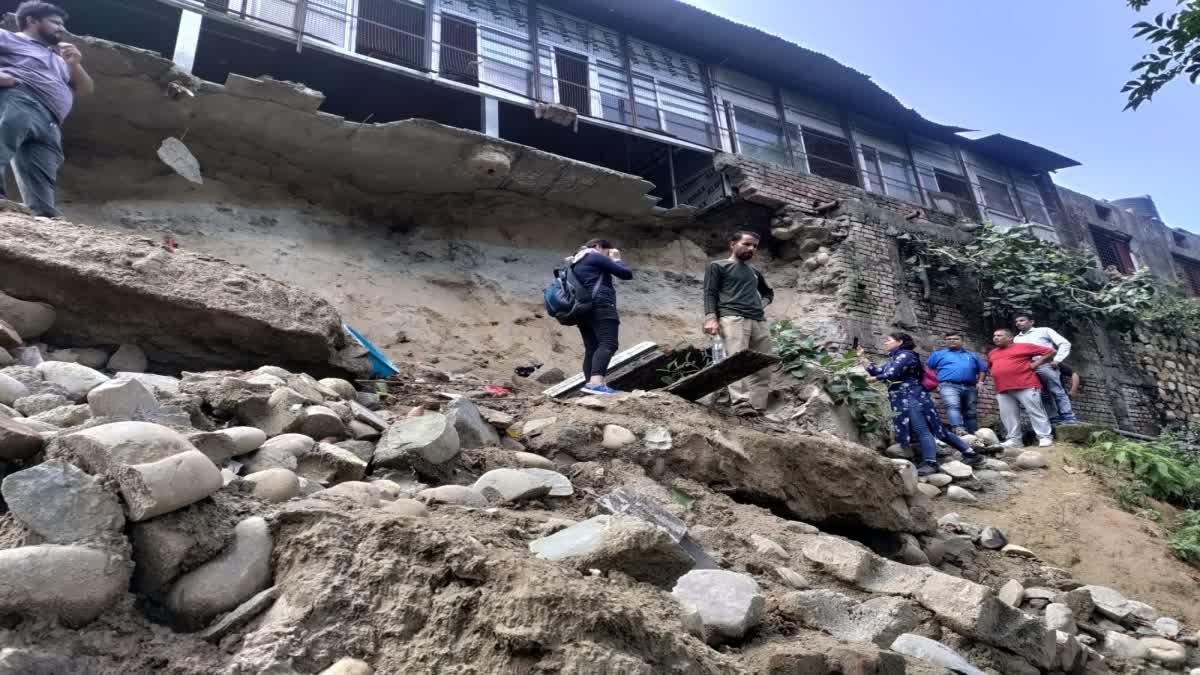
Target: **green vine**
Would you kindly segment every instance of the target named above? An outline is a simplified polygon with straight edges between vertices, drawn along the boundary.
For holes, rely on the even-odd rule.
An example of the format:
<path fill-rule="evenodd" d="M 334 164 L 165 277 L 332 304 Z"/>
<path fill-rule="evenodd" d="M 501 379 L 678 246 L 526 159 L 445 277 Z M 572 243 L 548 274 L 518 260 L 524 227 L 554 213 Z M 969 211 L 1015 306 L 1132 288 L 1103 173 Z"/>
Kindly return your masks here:
<path fill-rule="evenodd" d="M 677 345 L 672 351 L 673 358 L 657 369 L 657 373 L 663 386 L 668 386 L 682 379 L 698 372 L 712 363 L 710 351 L 693 348 L 688 344 Z"/>
<path fill-rule="evenodd" d="M 1003 229 L 985 222 L 971 243 L 964 245 L 943 244 L 909 233 L 899 235 L 907 268 L 925 287 L 927 296 L 933 287 L 956 288 L 966 279 L 973 279 L 990 303 L 993 314 L 1006 319 L 1017 311 L 1033 311 L 1043 323 L 1062 324 L 1089 318 L 1107 327 L 1126 332 L 1141 325 L 1172 335 L 1194 334 L 1200 327 L 1200 304 L 1178 287 L 1157 279 L 1145 267 L 1130 275 L 1100 270 L 1096 257 L 1089 251 L 1061 246 L 1035 238 L 1027 225 Z"/>
<path fill-rule="evenodd" d="M 803 335 L 789 320 L 780 320 L 771 325 L 770 332 L 776 353 L 781 360 L 782 368 L 797 378 L 820 386 L 836 406 L 847 408 L 859 432 L 865 437 L 881 437 L 888 418 L 884 402 L 885 394 L 881 386 L 869 383 L 866 374 L 853 354 L 834 353 L 818 343 L 812 335 Z"/>

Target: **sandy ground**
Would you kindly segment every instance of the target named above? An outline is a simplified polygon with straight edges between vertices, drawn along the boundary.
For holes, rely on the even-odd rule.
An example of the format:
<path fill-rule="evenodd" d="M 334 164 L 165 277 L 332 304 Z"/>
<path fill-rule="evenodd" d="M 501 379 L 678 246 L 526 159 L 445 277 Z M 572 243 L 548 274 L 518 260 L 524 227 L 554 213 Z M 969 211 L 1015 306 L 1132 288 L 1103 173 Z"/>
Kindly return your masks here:
<path fill-rule="evenodd" d="M 1030 548 L 1044 563 L 1067 570 L 1079 581 L 1115 588 L 1129 598 L 1145 602 L 1193 627 L 1200 626 L 1200 608 L 1196 602 L 1200 571 L 1171 556 L 1163 526 L 1121 510 L 1100 478 L 1086 472 L 1068 473 L 1063 467 L 1083 469 L 1083 463 L 1074 456 L 1074 446 L 1060 444 L 1048 449 L 1049 469 L 1021 473 L 1019 489 L 983 498 L 976 507 L 939 499 L 934 502 L 939 515 L 954 511 L 969 521 L 1000 528 L 1012 543 Z"/>

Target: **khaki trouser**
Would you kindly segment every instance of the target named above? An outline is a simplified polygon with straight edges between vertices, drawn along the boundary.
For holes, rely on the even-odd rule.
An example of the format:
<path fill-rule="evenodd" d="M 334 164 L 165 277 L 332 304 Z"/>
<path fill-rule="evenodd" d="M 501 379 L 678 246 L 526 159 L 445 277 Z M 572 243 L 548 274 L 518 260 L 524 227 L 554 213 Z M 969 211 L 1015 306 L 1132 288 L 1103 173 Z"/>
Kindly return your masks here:
<path fill-rule="evenodd" d="M 747 349 L 764 353 L 772 353 L 772 347 L 767 322 L 750 320 L 739 316 L 727 316 L 719 319 L 727 356 L 731 356 Z M 748 404 L 758 411 L 766 410 L 769 392 L 769 370 L 763 369 L 728 386 L 731 402 L 735 406 Z"/>

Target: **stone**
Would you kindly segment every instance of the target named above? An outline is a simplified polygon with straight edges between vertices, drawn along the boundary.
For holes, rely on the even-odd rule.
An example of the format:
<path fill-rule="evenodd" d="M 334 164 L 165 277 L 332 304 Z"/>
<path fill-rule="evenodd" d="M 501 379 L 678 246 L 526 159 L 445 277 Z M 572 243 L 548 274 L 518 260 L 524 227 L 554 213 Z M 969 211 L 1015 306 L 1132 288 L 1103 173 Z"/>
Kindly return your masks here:
<path fill-rule="evenodd" d="M 0 648 L 0 673 L 16 675 L 60 675 L 72 672 L 72 659 L 65 655 L 52 651 L 33 648 L 8 648 Z"/>
<path fill-rule="evenodd" d="M 1015 608 L 1019 608 L 1024 596 L 1024 588 L 1021 583 L 1016 580 L 1011 579 L 1001 587 L 998 593 L 999 599 L 1009 605 Z"/>
<path fill-rule="evenodd" d="M 13 328 L 22 339 L 29 340 L 40 337 L 54 325 L 57 316 L 54 308 L 50 304 L 19 299 L 0 291 L 0 317 Z"/>
<path fill-rule="evenodd" d="M 986 675 L 984 671 L 973 666 L 954 650 L 934 640 L 910 633 L 906 633 L 897 637 L 890 645 L 891 650 L 901 654 L 925 661 L 962 675 Z"/>
<path fill-rule="evenodd" d="M 73 350 L 76 356 L 75 362 L 93 369 L 99 370 L 105 367 L 110 356 L 108 352 L 102 349 L 94 348 L 77 348 Z"/>
<path fill-rule="evenodd" d="M 299 478 L 299 484 L 300 496 L 305 497 L 317 494 L 325 490 L 325 488 L 315 481 L 310 481 L 303 478 Z"/>
<path fill-rule="evenodd" d="M 335 437 L 340 438 L 346 435 L 345 424 L 337 414 L 327 406 L 313 405 L 305 408 L 302 414 L 293 424 L 290 429 L 315 439 Z"/>
<path fill-rule="evenodd" d="M 472 488 L 458 485 L 445 485 L 437 487 L 424 489 L 418 492 L 415 497 L 419 501 L 432 504 L 450 504 L 474 507 L 486 507 L 488 503 L 485 497 L 480 493 Z"/>
<path fill-rule="evenodd" d="M 1172 640 L 1176 639 L 1179 635 L 1181 631 L 1181 626 L 1179 622 L 1173 618 L 1163 617 L 1159 617 L 1154 623 L 1153 627 L 1155 631 L 1159 636 Z"/>
<path fill-rule="evenodd" d="M 940 495 L 942 491 L 937 487 L 928 483 L 918 483 L 917 489 L 920 494 L 932 499 Z"/>
<path fill-rule="evenodd" d="M 1029 559 L 1036 559 L 1037 556 L 1030 550 L 1021 546 L 1013 544 L 1008 544 L 1001 549 L 1001 554 Z"/>
<path fill-rule="evenodd" d="M 125 520 L 121 506 L 115 495 L 103 488 L 98 480 L 70 464 L 52 460 L 11 474 L 4 478 L 0 491 L 9 510 L 17 520 L 47 543 L 54 544 L 110 543 L 121 538 Z"/>
<path fill-rule="evenodd" d="M 1048 463 L 1044 455 L 1040 452 L 1031 450 L 1022 452 L 1016 459 L 1015 464 L 1017 468 L 1025 470 L 1032 470 L 1046 467 Z"/>
<path fill-rule="evenodd" d="M 969 479 L 973 476 L 974 472 L 971 467 L 959 461 L 950 461 L 940 465 L 940 471 L 954 479 L 959 480 L 964 480 Z"/>
<path fill-rule="evenodd" d="M 949 500 L 958 502 L 969 503 L 973 503 L 978 501 L 976 496 L 968 490 L 954 485 L 947 487 L 946 495 Z"/>
<path fill-rule="evenodd" d="M 512 458 L 517 465 L 524 468 L 533 468 L 549 470 L 553 470 L 557 467 L 553 461 L 540 455 L 532 453 L 518 451 L 511 454 Z"/>
<path fill-rule="evenodd" d="M 1071 608 L 1075 617 L 1081 617 L 1085 620 L 1090 617 L 1095 609 L 1095 604 L 1090 593 L 1082 588 L 1075 588 L 1068 592 L 1056 594 L 1051 600 L 1055 603 L 1064 604 Z"/>
<path fill-rule="evenodd" d="M 538 558 L 568 563 L 581 570 L 594 569 L 623 572 L 637 580 L 668 588 L 694 565 L 693 558 L 662 530 L 642 520 L 631 517 L 600 515 L 578 523 L 553 534 L 530 542 L 529 548 Z"/>
<path fill-rule="evenodd" d="M 460 451 L 459 437 L 451 421 L 439 413 L 427 412 L 419 417 L 406 418 L 390 426 L 383 435 L 376 447 L 373 462 L 375 466 L 387 468 L 410 469 L 414 458 L 435 465 L 445 463 L 457 456 Z"/>
<path fill-rule="evenodd" d="M 39 452 L 43 446 L 43 439 L 40 434 L 22 421 L 5 417 L 0 417 L 0 460 L 21 460 L 30 458 Z"/>
<path fill-rule="evenodd" d="M 212 643 L 218 643 L 222 638 L 246 625 L 261 613 L 273 605 L 279 595 L 281 590 L 279 586 L 273 586 L 255 595 L 224 616 L 218 621 L 198 634 L 199 638 Z"/>
<path fill-rule="evenodd" d="M 884 560 L 863 547 L 838 537 L 820 536 L 806 542 L 801 549 L 804 557 L 834 577 L 876 593 L 901 594 L 911 594 L 916 592 L 924 581 L 927 572 L 918 568 Z"/>
<path fill-rule="evenodd" d="M 137 380 L 130 379 L 121 381 L 107 381 L 91 389 L 85 397 L 94 417 L 119 417 L 126 418 L 133 417 L 142 411 L 148 411 L 158 408 L 159 404 L 154 394 L 143 384 Z"/>
<path fill-rule="evenodd" d="M 487 423 L 500 430 L 506 430 L 511 427 L 515 420 L 511 414 L 489 408 L 479 407 L 480 414 Z"/>
<path fill-rule="evenodd" d="M 975 471 L 974 478 L 980 481 L 993 481 L 999 479 L 1001 476 L 1000 472 L 987 469 L 983 469 Z"/>
<path fill-rule="evenodd" d="M 918 490 L 918 476 L 915 468 L 912 463 L 906 460 L 897 459 L 893 459 L 892 462 L 903 485 L 903 490 L 906 495 L 914 495 Z"/>
<path fill-rule="evenodd" d="M 398 515 L 412 517 L 428 517 L 428 509 L 420 502 L 413 499 L 403 498 L 399 498 L 384 505 L 381 510 Z"/>
<path fill-rule="evenodd" d="M 557 422 L 557 417 L 551 417 L 547 418 L 541 418 L 527 421 L 522 425 L 521 434 L 525 436 L 531 436 L 539 433 Z"/>
<path fill-rule="evenodd" d="M 566 379 L 566 375 L 560 368 L 552 367 L 539 372 L 534 379 L 539 383 L 547 385 L 554 385 L 559 383 Z"/>
<path fill-rule="evenodd" d="M 203 625 L 220 614 L 234 609 L 270 585 L 271 569 L 270 563 L 273 546 L 269 525 L 262 517 L 254 516 L 241 521 L 235 528 L 233 541 L 219 556 L 179 578 L 172 586 L 165 603 L 166 607 L 183 626 Z"/>
<path fill-rule="evenodd" d="M 555 497 L 566 497 L 574 495 L 574 489 L 570 480 L 562 474 L 556 471 L 539 468 L 529 468 L 521 470 L 545 485 L 549 488 L 548 496 Z"/>
<path fill-rule="evenodd" d="M 311 438 L 302 434 L 288 433 L 267 439 L 258 450 L 268 450 L 272 451 L 283 450 L 295 457 L 300 457 L 310 452 L 315 448 L 317 443 Z"/>
<path fill-rule="evenodd" d="M 159 397 L 168 397 L 177 395 L 181 393 L 181 382 L 178 378 L 156 374 L 126 371 L 116 372 L 113 378 L 115 380 L 125 380 L 132 379 L 140 381 Z"/>
<path fill-rule="evenodd" d="M 215 463 L 220 464 L 233 457 L 242 456 L 253 452 L 263 445 L 266 440 L 266 434 L 255 427 L 232 427 L 210 432 L 199 432 L 191 434 L 186 439 Z"/>
<path fill-rule="evenodd" d="M 1070 607 L 1064 604 L 1056 603 L 1047 604 L 1042 618 L 1047 629 L 1053 631 L 1059 631 L 1072 635 L 1076 634 L 1077 630 L 1073 612 Z"/>
<path fill-rule="evenodd" d="M 11 407 L 17 400 L 30 395 L 30 391 L 25 384 L 4 373 L 0 373 L 0 403 Z"/>
<path fill-rule="evenodd" d="M 244 480 L 251 485 L 251 493 L 271 503 L 283 502 L 299 495 L 300 488 L 299 479 L 295 473 L 286 469 L 274 468 L 247 475 Z"/>
<path fill-rule="evenodd" d="M 83 424 L 93 417 L 90 407 L 85 404 L 64 406 L 26 418 L 32 421 L 40 421 L 59 428 L 72 428 Z"/>
<path fill-rule="evenodd" d="M 1000 445 L 1001 442 L 997 434 L 992 430 L 988 428 L 979 428 L 974 434 L 977 439 L 989 447 Z"/>
<path fill-rule="evenodd" d="M 44 380 L 63 388 L 70 399 L 77 402 L 84 400 L 89 391 L 109 380 L 107 376 L 89 367 L 75 363 L 67 363 L 47 361 L 36 366 Z"/>
<path fill-rule="evenodd" d="M 672 447 L 672 436 L 669 429 L 664 426 L 655 425 L 648 428 L 645 432 L 643 439 L 645 446 L 648 450 L 670 450 Z"/>
<path fill-rule="evenodd" d="M 346 425 L 347 433 L 356 440 L 369 441 L 375 441 L 379 439 L 381 434 L 379 430 L 365 423 L 359 421 L 356 419 L 350 422 Z"/>
<path fill-rule="evenodd" d="M 1075 635 L 1056 630 L 1055 634 L 1056 650 L 1056 663 L 1062 672 L 1069 673 L 1076 672 L 1082 669 L 1087 662 L 1088 658 L 1082 644 Z"/>
<path fill-rule="evenodd" d="M 613 450 L 617 450 L 637 442 L 637 436 L 631 431 L 623 427 L 609 424 L 603 428 L 602 448 Z"/>
<path fill-rule="evenodd" d="M 1105 617 L 1119 623 L 1126 622 L 1133 614 L 1133 608 L 1120 592 L 1110 588 L 1096 585 L 1086 585 L 1077 589 L 1090 595 L 1096 611 Z"/>
<path fill-rule="evenodd" d="M 374 671 L 365 661 L 348 657 L 344 657 L 329 667 L 321 671 L 318 675 L 373 675 Z"/>
<path fill-rule="evenodd" d="M 405 494 L 403 486 L 389 479 L 374 479 L 369 482 L 378 489 L 381 499 L 385 501 L 393 501 Z"/>
<path fill-rule="evenodd" d="M 547 495 L 550 491 L 550 486 L 544 481 L 522 470 L 505 468 L 488 471 L 477 479 L 472 488 L 490 501 L 497 502 L 511 502 L 537 498 Z"/>
<path fill-rule="evenodd" d="M 148 360 L 142 349 L 135 344 L 121 344 L 107 361 L 107 369 L 113 372 L 144 373 L 148 366 Z"/>
<path fill-rule="evenodd" d="M 634 517 L 650 523 L 667 533 L 674 542 L 681 542 L 687 535 L 688 529 L 685 523 L 652 498 L 626 488 L 618 488 L 598 500 L 600 507 L 610 514 Z"/>
<path fill-rule="evenodd" d="M 895 597 L 881 597 L 859 602 L 838 592 L 824 589 L 788 593 L 778 600 L 776 611 L 783 616 L 800 622 L 808 627 L 820 630 L 839 640 L 854 642 L 869 642 L 886 648 L 900 635 L 917 628 L 921 621 L 919 612 L 913 601 Z"/>
<path fill-rule="evenodd" d="M 350 401 L 356 401 L 358 392 L 352 383 L 344 379 L 338 378 L 326 378 L 318 380 L 318 384 L 336 393 L 340 398 Z"/>
<path fill-rule="evenodd" d="M 983 466 L 988 470 L 999 472 L 1003 472 L 1010 471 L 1011 468 L 1009 464 L 1000 460 L 992 458 L 987 458 L 984 463 Z"/>
<path fill-rule="evenodd" d="M 136 522 L 155 517 L 193 503 L 210 495 L 223 487 L 220 471 L 205 455 L 197 450 L 191 450 L 153 462 L 123 466 L 116 471 L 116 477 L 129 519 Z"/>
<path fill-rule="evenodd" d="M 295 472 L 299 476 L 326 486 L 348 481 L 360 481 L 366 474 L 367 462 L 348 450 L 326 443 L 318 443 L 314 450 L 299 458 Z"/>
<path fill-rule="evenodd" d="M 947 474 L 941 473 L 936 473 L 925 477 L 926 482 L 939 488 L 948 486 L 953 482 L 953 478 Z"/>
<path fill-rule="evenodd" d="M 1105 655 L 1109 657 L 1123 660 L 1144 659 L 1150 656 L 1150 647 L 1136 638 L 1114 631 L 1109 631 L 1105 633 L 1103 650 Z"/>
<path fill-rule="evenodd" d="M 999 600 L 988 587 L 957 577 L 929 570 L 913 598 L 936 615 L 940 623 L 961 634 L 1018 654 L 1041 668 L 1049 668 L 1055 656 L 1055 646 L 1052 633 L 1046 630 L 1041 621 Z"/>
<path fill-rule="evenodd" d="M 0 349 L 18 348 L 23 346 L 23 340 L 15 328 L 2 319 L 0 319 Z"/>
<path fill-rule="evenodd" d="M 1009 543 L 1006 537 L 998 528 L 992 527 L 986 527 L 981 533 L 979 537 L 979 545 L 983 548 L 993 550 L 1000 550 Z"/>
<path fill-rule="evenodd" d="M 379 489 L 370 483 L 359 481 L 347 481 L 324 490 L 317 494 L 315 498 L 324 499 L 335 497 L 345 497 L 364 506 L 373 507 L 378 507 L 381 502 Z"/>
<path fill-rule="evenodd" d="M 710 642 L 719 642 L 725 639 L 740 639 L 757 626 L 762 618 L 765 599 L 756 581 L 750 576 L 732 571 L 707 569 L 691 571 L 679 578 L 672 591 L 672 595 L 679 601 L 695 607 L 699 611 Z"/>
<path fill-rule="evenodd" d="M 114 474 L 118 467 L 152 462 L 195 449 L 181 434 L 161 425 L 145 422 L 126 421 L 100 425 L 56 438 L 47 449 L 47 457 L 60 457 L 74 464 L 86 472 L 93 474 Z"/>
<path fill-rule="evenodd" d="M 1147 650 L 1149 659 L 1171 668 L 1177 668 L 1187 663 L 1187 651 L 1184 646 L 1170 640 L 1158 637 L 1145 637 L 1138 640 Z"/>
<path fill-rule="evenodd" d="M 0 605 L 0 613 L 56 618 L 73 627 L 86 624 L 116 603 L 125 593 L 128 586 L 129 568 L 122 558 L 105 549 L 73 545 L 43 544 L 0 550 Z"/>
<path fill-rule="evenodd" d="M 66 397 L 59 394 L 47 393 L 34 394 L 20 398 L 13 402 L 13 407 L 22 414 L 28 416 L 37 415 L 61 407 L 67 406 L 71 403 Z"/>
<path fill-rule="evenodd" d="M 280 468 L 295 472 L 298 468 L 299 462 L 296 455 L 291 452 L 289 448 L 278 445 L 272 445 L 264 444 L 260 449 L 244 457 L 239 458 L 246 473 L 251 474 L 275 468 Z"/>
<path fill-rule="evenodd" d="M 794 589 L 801 590 L 805 590 L 813 586 L 804 576 L 787 567 L 778 566 L 773 569 L 776 573 L 785 584 Z"/>
<path fill-rule="evenodd" d="M 351 440 L 349 441 L 344 441 L 334 444 L 337 447 L 350 452 L 363 461 L 369 464 L 374 454 L 375 444 L 367 441 L 357 440 Z"/>
<path fill-rule="evenodd" d="M 913 456 L 913 452 L 909 449 L 899 444 L 892 444 L 884 451 L 884 455 L 888 458 L 910 460 Z"/>
<path fill-rule="evenodd" d="M 763 555 L 778 557 L 786 560 L 789 557 L 785 549 L 777 543 L 767 538 L 757 534 L 751 534 L 751 541 L 758 552 Z"/>
<path fill-rule="evenodd" d="M 458 435 L 461 448 L 470 448 L 494 447 L 499 445 L 499 436 L 495 428 L 484 420 L 477 406 L 467 398 L 457 398 L 444 408 L 444 413 L 453 426 Z"/>

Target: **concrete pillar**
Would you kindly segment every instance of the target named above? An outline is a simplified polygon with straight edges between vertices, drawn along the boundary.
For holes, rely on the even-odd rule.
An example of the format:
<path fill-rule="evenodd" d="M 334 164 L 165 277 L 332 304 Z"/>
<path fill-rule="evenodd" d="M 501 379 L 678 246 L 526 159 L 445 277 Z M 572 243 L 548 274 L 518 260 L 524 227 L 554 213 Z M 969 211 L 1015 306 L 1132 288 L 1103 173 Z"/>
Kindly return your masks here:
<path fill-rule="evenodd" d="M 482 114 L 482 127 L 481 131 L 487 135 L 498 138 L 500 137 L 499 113 L 499 100 L 493 97 L 485 96 L 481 98 Z"/>
<path fill-rule="evenodd" d="M 177 35 L 177 39 L 173 57 L 173 62 L 181 69 L 190 73 L 193 69 L 203 17 L 200 13 L 185 9 L 181 11 L 180 23 Z"/>

